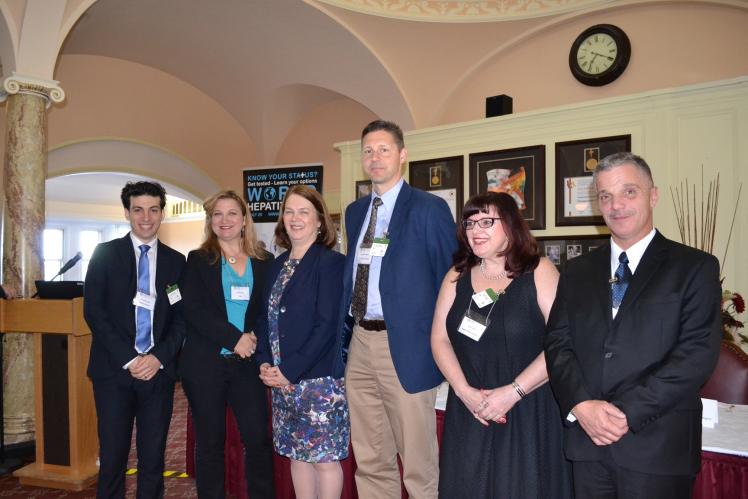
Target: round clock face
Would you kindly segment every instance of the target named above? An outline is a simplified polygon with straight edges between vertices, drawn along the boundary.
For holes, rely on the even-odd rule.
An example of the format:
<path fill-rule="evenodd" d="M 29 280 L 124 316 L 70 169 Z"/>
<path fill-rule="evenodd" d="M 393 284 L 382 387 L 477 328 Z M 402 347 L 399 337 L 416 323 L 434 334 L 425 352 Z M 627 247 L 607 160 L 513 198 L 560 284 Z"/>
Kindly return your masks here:
<path fill-rule="evenodd" d="M 619 77 L 625 70 L 629 62 L 631 49 L 629 40 L 625 33 L 618 27 L 607 24 L 601 24 L 589 28 L 579 35 L 572 45 L 569 55 L 569 63 L 572 74 L 580 82 L 590 86 L 600 86 L 610 83 Z"/>
<path fill-rule="evenodd" d="M 617 44 L 613 37 L 606 33 L 598 33 L 589 36 L 583 41 L 577 51 L 577 63 L 584 72 L 591 75 L 599 75 L 612 67 L 618 55 L 618 49 Z"/>

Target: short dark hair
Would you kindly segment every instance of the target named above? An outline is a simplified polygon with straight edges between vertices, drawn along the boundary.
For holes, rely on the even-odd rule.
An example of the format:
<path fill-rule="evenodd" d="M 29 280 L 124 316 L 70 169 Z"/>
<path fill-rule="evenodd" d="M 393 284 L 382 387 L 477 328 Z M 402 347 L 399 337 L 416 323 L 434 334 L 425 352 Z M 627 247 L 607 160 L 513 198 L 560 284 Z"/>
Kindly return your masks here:
<path fill-rule="evenodd" d="M 597 180 L 599 173 L 611 170 L 619 166 L 626 164 L 631 164 L 641 171 L 650 180 L 650 186 L 654 186 L 654 184 L 651 169 L 645 160 L 641 157 L 630 152 L 621 152 L 609 155 L 603 158 L 598 164 L 593 174 L 593 182 L 596 188 L 597 186 Z"/>
<path fill-rule="evenodd" d="M 506 193 L 488 192 L 471 197 L 462 210 L 462 222 L 478 213 L 489 213 L 490 207 L 494 207 L 498 215 L 507 239 L 507 247 L 497 256 L 505 256 L 505 269 L 510 277 L 516 277 L 522 274 L 535 269 L 539 262 L 540 256 L 537 243 L 530 231 L 527 223 L 522 216 L 513 197 Z M 458 249 L 453 258 L 453 263 L 456 271 L 462 275 L 481 261 L 473 252 L 469 245 L 465 227 L 461 222 L 457 228 Z"/>
<path fill-rule="evenodd" d="M 121 192 L 121 200 L 124 208 L 129 211 L 131 198 L 144 195 L 156 197 L 160 197 L 160 208 L 164 210 L 166 202 L 166 192 L 163 186 L 157 182 L 149 181 L 139 181 L 137 182 L 128 182 L 123 188 Z"/>
<path fill-rule="evenodd" d="M 337 232 L 322 196 L 317 190 L 309 186 L 303 185 L 296 185 L 287 191 L 281 206 L 279 218 L 274 232 L 277 246 L 286 249 L 291 249 L 291 242 L 283 222 L 283 215 L 286 206 L 286 202 L 291 195 L 297 195 L 307 200 L 312 204 L 321 223 L 317 237 L 316 242 L 321 243 L 331 250 L 337 242 Z"/>
<path fill-rule="evenodd" d="M 404 148 L 404 138 L 402 130 L 399 125 L 390 121 L 380 120 L 376 120 L 369 123 L 363 130 L 361 135 L 361 139 L 363 142 L 364 137 L 370 133 L 381 130 L 389 132 L 393 137 L 400 151 Z"/>

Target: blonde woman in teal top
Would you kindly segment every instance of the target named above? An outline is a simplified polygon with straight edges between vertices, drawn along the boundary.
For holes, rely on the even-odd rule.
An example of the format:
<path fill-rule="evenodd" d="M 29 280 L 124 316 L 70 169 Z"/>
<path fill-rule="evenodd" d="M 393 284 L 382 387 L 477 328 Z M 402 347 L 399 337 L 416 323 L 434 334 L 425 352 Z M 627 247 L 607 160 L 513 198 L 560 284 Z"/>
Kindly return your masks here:
<path fill-rule="evenodd" d="M 186 338 L 180 362 L 180 372 L 193 417 L 196 441 L 196 477 L 198 496 L 202 498 L 224 498 L 224 451 L 226 407 L 231 407 L 245 448 L 245 469 L 248 495 L 253 499 L 274 499 L 271 443 L 268 431 L 267 391 L 259 379 L 259 369 L 254 357 L 257 340 L 253 332 L 260 307 L 260 297 L 270 257 L 258 244 L 253 224 L 243 200 L 234 191 L 221 191 L 203 203 L 206 213 L 204 241 L 199 249 L 189 253 L 181 285 L 187 329 Z"/>

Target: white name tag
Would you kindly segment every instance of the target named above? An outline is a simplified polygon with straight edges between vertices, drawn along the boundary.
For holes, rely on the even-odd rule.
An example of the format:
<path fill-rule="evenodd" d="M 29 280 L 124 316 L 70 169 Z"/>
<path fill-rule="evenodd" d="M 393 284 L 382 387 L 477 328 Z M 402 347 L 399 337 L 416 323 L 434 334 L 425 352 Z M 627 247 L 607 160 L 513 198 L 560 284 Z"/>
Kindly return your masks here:
<path fill-rule="evenodd" d="M 234 300 L 249 301 L 250 297 L 249 287 L 245 286 L 231 286 L 231 299 Z"/>
<path fill-rule="evenodd" d="M 475 294 L 472 297 L 473 300 L 480 309 L 494 302 L 498 299 L 498 296 L 491 287 L 487 289 Z"/>
<path fill-rule="evenodd" d="M 360 247 L 358 257 L 358 264 L 370 265 L 372 257 L 372 251 L 371 253 L 372 248 L 368 248 Z"/>
<path fill-rule="evenodd" d="M 375 238 L 373 244 L 371 248 L 371 255 L 374 257 L 381 257 L 385 256 L 387 248 L 388 248 L 389 240 L 385 238 Z"/>
<path fill-rule="evenodd" d="M 144 308 L 150 311 L 153 311 L 155 307 L 156 297 L 154 296 L 145 294 L 138 291 L 132 302 L 135 306 L 139 307 Z"/>
<path fill-rule="evenodd" d="M 476 341 L 479 341 L 486 329 L 486 326 L 466 316 L 464 316 L 457 331 L 463 334 Z"/>
<path fill-rule="evenodd" d="M 170 304 L 173 305 L 178 302 L 182 299 L 180 291 L 176 284 L 167 288 L 167 294 Z"/>

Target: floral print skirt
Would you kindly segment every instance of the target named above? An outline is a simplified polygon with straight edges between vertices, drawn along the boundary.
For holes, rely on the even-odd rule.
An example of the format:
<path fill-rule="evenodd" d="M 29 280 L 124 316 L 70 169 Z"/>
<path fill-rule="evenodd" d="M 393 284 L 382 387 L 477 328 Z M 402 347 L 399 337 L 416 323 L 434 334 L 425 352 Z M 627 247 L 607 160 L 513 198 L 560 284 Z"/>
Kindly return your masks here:
<path fill-rule="evenodd" d="M 303 462 L 320 463 L 338 461 L 347 457 L 350 437 L 350 423 L 345 391 L 344 378 L 336 379 L 328 376 L 320 378 L 301 381 L 283 388 L 272 388 L 272 408 L 273 440 L 275 451 L 284 456 Z"/>

